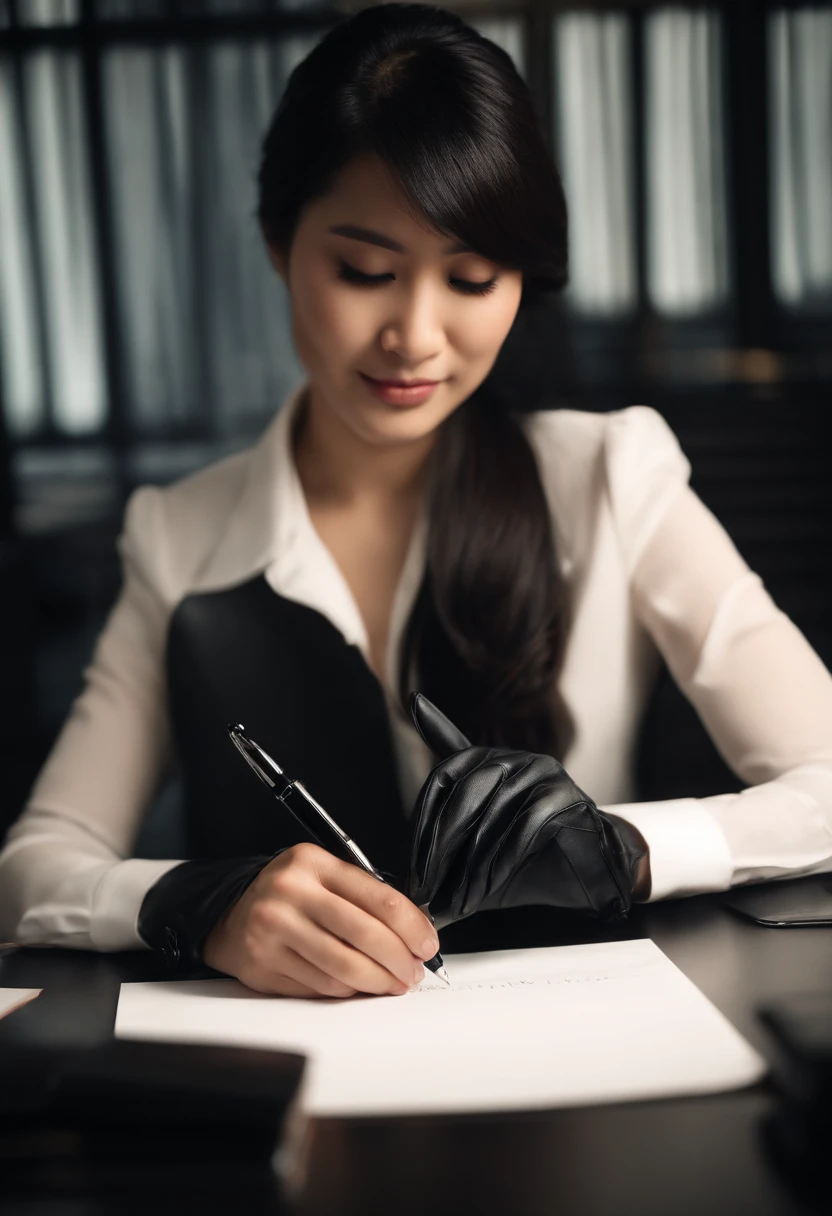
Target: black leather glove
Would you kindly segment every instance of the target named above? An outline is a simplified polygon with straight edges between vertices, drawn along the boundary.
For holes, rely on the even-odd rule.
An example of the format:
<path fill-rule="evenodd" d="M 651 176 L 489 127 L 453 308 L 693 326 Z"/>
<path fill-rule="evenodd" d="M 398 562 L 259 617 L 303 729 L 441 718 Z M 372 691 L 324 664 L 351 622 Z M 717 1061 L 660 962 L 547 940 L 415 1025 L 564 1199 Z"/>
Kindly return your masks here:
<path fill-rule="evenodd" d="M 411 695 L 411 714 L 420 735 L 439 759 L 419 793 L 415 809 L 407 895 L 417 905 L 428 903 L 438 928 L 481 911 L 530 905 L 547 905 L 607 918 L 625 916 L 630 908 L 640 860 L 648 850 L 642 836 L 625 821 L 600 811 L 554 757 L 502 747 L 474 746 L 423 694 Z"/>

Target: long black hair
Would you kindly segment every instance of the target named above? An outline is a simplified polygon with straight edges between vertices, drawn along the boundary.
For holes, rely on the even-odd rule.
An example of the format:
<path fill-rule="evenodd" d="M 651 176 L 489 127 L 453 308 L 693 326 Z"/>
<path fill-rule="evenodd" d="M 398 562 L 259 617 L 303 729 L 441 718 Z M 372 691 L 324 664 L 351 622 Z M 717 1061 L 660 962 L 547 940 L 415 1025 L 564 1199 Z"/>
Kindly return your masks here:
<path fill-rule="evenodd" d="M 567 214 L 563 190 L 528 89 L 508 54 L 453 13 L 432 5 L 387 3 L 366 8 L 336 24 L 293 71 L 263 142 L 257 214 L 265 241 L 286 257 L 304 206 L 330 189 L 342 168 L 355 157 L 372 152 L 383 162 L 421 222 L 425 218 L 437 234 L 458 238 L 489 260 L 523 274 L 522 294 L 512 333 L 550 293 L 561 291 L 567 280 Z M 404 707 L 411 687 L 421 689 L 476 742 L 514 746 L 558 756 L 567 748 L 572 724 L 556 688 L 567 626 L 565 598 L 546 499 L 534 456 L 516 413 L 533 407 L 499 386 L 499 356 L 490 374 L 445 422 L 431 454 L 427 568 L 403 637 L 398 690 Z"/>

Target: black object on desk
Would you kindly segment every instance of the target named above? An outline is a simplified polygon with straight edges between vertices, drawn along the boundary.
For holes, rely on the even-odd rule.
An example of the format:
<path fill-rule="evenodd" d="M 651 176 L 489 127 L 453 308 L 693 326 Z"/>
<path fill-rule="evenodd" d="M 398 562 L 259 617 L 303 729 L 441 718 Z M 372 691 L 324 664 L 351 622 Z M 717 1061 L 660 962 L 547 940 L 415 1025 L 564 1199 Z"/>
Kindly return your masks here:
<path fill-rule="evenodd" d="M 735 889 L 721 899 L 724 907 L 765 927 L 794 928 L 832 926 L 832 879 L 827 875 L 819 875 L 809 879 L 803 878 L 743 886 Z"/>
<path fill-rule="evenodd" d="M 87 1155 L 98 1158 L 188 1161 L 203 1159 L 212 1148 L 226 1159 L 269 1160 L 301 1121 L 297 1101 L 305 1064 L 303 1055 L 244 1048 L 113 1039 L 93 1046 L 67 1048 L 0 1044 L 0 1139 L 3 1135 L 60 1130 L 81 1134 Z"/>
<path fill-rule="evenodd" d="M 829 1150 L 832 1139 L 832 988 L 822 991 L 792 995 L 760 1007 L 759 1016 L 774 1043 L 773 1072 L 781 1103 L 766 1125 L 766 1138 L 774 1159 L 793 1185 L 808 1197 L 823 1202 L 826 1211 L 832 1210 L 832 1172 L 829 1167 Z"/>
<path fill-rule="evenodd" d="M 179 1210 L 175 1197 L 185 1188 L 193 1191 L 198 1177 L 218 1207 L 280 1214 L 304 1184 L 310 1143 L 310 1123 L 297 1104 L 305 1061 L 299 1054 L 215 1046 L 112 1040 L 82 1048 L 0 1045 L 0 1193 L 21 1199 L 70 1198 L 92 1202 L 91 1212 L 115 1210 L 125 1216 L 152 1210 L 160 1216 Z M 106 1197 L 117 1204 L 113 1209 L 99 1207 Z"/>

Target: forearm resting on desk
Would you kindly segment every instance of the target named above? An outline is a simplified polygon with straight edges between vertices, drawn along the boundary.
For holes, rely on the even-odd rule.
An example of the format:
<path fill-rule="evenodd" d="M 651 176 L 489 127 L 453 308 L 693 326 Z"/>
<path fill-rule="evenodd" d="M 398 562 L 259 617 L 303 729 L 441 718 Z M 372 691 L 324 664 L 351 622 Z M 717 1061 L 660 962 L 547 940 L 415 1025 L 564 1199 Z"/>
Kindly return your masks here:
<path fill-rule="evenodd" d="M 151 949 L 163 955 L 171 974 L 183 976 L 203 968 L 200 950 L 206 934 L 275 855 L 206 861 L 121 859 L 86 827 L 73 822 L 66 815 L 30 807 L 11 829 L 0 857 L 0 938 L 21 944 L 103 951 Z"/>
<path fill-rule="evenodd" d="M 654 900 L 725 890 L 737 885 L 832 871 L 832 763 L 816 763 L 796 767 L 771 780 L 731 794 L 614 805 L 603 809 L 627 821 L 641 832 L 649 848 L 650 882 L 649 894 L 635 898 Z"/>
<path fill-rule="evenodd" d="M 10 829 L 0 856 L 0 937 L 25 945 L 49 945 L 91 950 L 111 951 L 142 948 L 145 944 L 137 933 L 136 922 L 139 907 L 149 887 L 178 861 L 122 858 L 92 832 L 59 812 L 31 807 Z"/>

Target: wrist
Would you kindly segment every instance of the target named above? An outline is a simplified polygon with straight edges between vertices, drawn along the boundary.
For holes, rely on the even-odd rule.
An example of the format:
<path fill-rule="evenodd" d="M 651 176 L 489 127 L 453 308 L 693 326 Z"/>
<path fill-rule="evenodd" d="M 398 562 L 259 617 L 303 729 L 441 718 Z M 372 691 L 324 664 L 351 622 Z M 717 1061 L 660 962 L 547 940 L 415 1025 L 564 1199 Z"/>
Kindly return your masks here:
<path fill-rule="evenodd" d="M 214 861 L 187 861 L 167 872 L 146 894 L 139 913 L 138 933 L 150 947 L 163 955 L 170 971 L 182 977 L 209 964 L 204 958 L 203 949 L 208 936 L 220 920 L 230 911 L 264 867 L 272 860 L 272 855 Z M 211 958 L 217 958 L 215 950 Z"/>
<path fill-rule="evenodd" d="M 649 899 L 652 888 L 652 877 L 650 863 L 649 845 L 644 841 L 645 852 L 639 861 L 633 893 L 634 901 L 643 902 Z"/>
<path fill-rule="evenodd" d="M 610 812 L 602 812 L 615 829 L 623 855 L 623 859 L 630 875 L 630 895 L 633 902 L 642 902 L 649 899 L 652 887 L 649 846 L 639 829 L 628 821 Z"/>
<path fill-rule="evenodd" d="M 199 953 L 202 961 L 206 966 L 226 974 L 230 974 L 228 970 L 229 960 L 227 956 L 227 942 L 229 934 L 229 923 L 236 908 L 238 908 L 244 896 L 245 892 L 235 902 L 222 913 L 214 925 L 209 929 L 204 938 Z"/>

